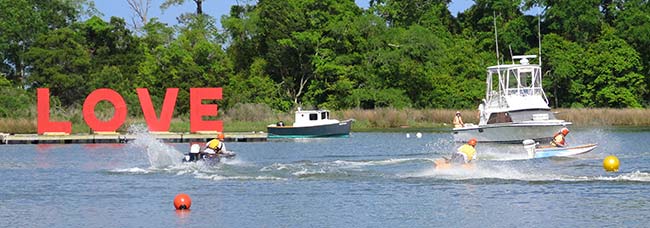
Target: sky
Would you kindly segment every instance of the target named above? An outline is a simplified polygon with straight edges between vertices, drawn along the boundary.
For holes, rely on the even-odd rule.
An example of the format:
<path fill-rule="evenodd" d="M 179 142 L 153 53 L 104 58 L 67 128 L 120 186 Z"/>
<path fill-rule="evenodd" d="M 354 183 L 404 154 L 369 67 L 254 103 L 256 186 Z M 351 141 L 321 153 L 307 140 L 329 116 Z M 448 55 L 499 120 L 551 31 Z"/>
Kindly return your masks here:
<path fill-rule="evenodd" d="M 160 6 L 164 0 L 152 0 L 151 3 L 148 14 L 148 18 L 157 17 L 160 21 L 169 25 L 173 25 L 177 24 L 176 18 L 183 13 L 195 11 L 195 5 L 193 0 L 186 0 L 184 4 L 179 6 L 173 6 L 161 12 Z M 128 24 L 132 24 L 132 19 L 135 15 L 128 5 L 127 0 L 94 0 L 96 8 L 103 14 L 104 14 L 102 18 L 107 21 L 109 20 L 111 16 L 122 17 Z M 217 19 L 218 27 L 220 27 L 220 19 L 223 14 L 229 14 L 230 6 L 236 4 L 244 4 L 248 1 L 255 2 L 250 0 L 208 0 L 203 3 L 203 11 Z M 468 8 L 473 4 L 474 4 L 472 0 L 452 0 L 449 6 L 450 12 L 454 15 Z M 362 7 L 367 8 L 369 4 L 369 0 L 355 0 L 357 4 Z"/>

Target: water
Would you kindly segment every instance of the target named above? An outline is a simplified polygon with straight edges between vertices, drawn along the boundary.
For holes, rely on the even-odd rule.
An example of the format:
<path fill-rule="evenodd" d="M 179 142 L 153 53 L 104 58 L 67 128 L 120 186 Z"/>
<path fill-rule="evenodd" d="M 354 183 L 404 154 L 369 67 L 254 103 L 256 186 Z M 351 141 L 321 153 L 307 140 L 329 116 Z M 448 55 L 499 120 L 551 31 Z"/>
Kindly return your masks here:
<path fill-rule="evenodd" d="M 228 143 L 228 148 L 238 153 L 237 158 L 215 166 L 180 163 L 181 153 L 190 149 L 188 144 L 162 144 L 145 134 L 138 135 L 138 139 L 128 144 L 44 145 L 0 145 L 0 174 L 2 181 L 0 192 L 0 225 L 20 227 L 525 227 L 645 227 L 649 221 L 650 207 L 650 131 L 627 131 L 619 129 L 574 129 L 566 140 L 570 143 L 599 143 L 595 151 L 572 158 L 526 160 L 522 147 L 518 145 L 478 144 L 479 160 L 474 170 L 434 170 L 432 160 L 450 154 L 457 146 L 449 133 L 424 133 L 422 138 L 406 137 L 406 133 L 354 133 L 348 138 L 280 140 L 255 143 Z M 172 204 L 174 196 L 182 192 L 192 196 L 191 211 L 176 211 Z M 620 172 L 607 174 L 602 167 L 602 158 L 613 153 L 621 160 Z"/>

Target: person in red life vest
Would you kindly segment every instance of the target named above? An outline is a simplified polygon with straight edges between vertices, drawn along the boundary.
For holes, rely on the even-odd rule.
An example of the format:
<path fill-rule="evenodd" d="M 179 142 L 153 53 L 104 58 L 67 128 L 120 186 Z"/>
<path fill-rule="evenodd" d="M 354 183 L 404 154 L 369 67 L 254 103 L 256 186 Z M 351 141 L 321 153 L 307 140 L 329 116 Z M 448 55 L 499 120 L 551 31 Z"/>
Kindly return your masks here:
<path fill-rule="evenodd" d="M 570 132 L 568 128 L 564 127 L 566 128 L 563 128 L 553 136 L 553 138 L 551 142 L 551 145 L 557 147 L 562 147 L 566 146 L 566 142 L 565 139 L 566 135 Z"/>
<path fill-rule="evenodd" d="M 458 150 L 452 155 L 451 160 L 452 163 L 461 164 L 467 164 L 471 162 L 472 160 L 476 160 L 476 150 L 475 148 L 477 144 L 477 140 L 474 138 L 472 138 L 465 144 L 458 148 Z"/>
<path fill-rule="evenodd" d="M 226 148 L 225 144 L 223 143 L 224 137 L 223 133 L 219 133 L 217 138 L 211 140 L 205 144 L 205 148 L 203 151 L 203 153 L 208 155 L 209 156 L 221 155 L 228 156 L 234 155 L 234 153 L 227 151 Z"/>

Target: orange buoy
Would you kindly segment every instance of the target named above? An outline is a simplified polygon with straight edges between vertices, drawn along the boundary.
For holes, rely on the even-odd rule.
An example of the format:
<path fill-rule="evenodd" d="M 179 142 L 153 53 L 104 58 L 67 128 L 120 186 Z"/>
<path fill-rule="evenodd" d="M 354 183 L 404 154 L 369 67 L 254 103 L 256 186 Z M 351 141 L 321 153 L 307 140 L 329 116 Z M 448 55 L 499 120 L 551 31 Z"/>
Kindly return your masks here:
<path fill-rule="evenodd" d="M 175 196 L 173 203 L 174 203 L 174 207 L 178 210 L 186 210 L 190 209 L 191 205 L 191 199 L 188 194 L 183 193 L 181 193 Z"/>

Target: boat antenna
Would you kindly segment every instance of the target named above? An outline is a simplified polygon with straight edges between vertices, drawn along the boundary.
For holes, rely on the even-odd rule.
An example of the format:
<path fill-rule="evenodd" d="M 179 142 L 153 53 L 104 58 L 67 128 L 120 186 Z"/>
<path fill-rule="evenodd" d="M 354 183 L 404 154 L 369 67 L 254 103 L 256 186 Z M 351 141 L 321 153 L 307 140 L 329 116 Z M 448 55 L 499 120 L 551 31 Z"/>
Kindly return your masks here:
<path fill-rule="evenodd" d="M 509 49 L 511 57 L 512 63 L 515 64 L 515 61 L 513 57 L 513 53 L 512 50 L 511 45 L 507 45 L 509 46 Z"/>
<path fill-rule="evenodd" d="M 497 61 L 497 65 L 500 65 L 499 56 L 498 39 L 497 29 L 496 18 L 496 14 L 494 10 L 493 13 L 493 19 L 495 34 L 496 52 Z"/>
<path fill-rule="evenodd" d="M 542 47 L 541 40 L 541 18 L 538 12 L 538 52 L 539 64 L 540 68 L 542 66 L 542 62 L 541 47 Z"/>

